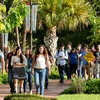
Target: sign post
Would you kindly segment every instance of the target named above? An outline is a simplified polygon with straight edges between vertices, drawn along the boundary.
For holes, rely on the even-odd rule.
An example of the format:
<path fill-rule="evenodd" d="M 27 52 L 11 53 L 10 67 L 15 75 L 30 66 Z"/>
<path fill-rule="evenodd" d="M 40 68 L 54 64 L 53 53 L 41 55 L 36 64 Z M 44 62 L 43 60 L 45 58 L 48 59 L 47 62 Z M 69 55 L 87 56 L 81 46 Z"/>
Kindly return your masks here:
<path fill-rule="evenodd" d="M 93 52 L 88 52 L 84 57 L 84 58 L 88 63 L 88 79 L 90 79 L 90 66 L 91 60 L 92 62 L 95 58 L 95 56 L 91 53 Z"/>

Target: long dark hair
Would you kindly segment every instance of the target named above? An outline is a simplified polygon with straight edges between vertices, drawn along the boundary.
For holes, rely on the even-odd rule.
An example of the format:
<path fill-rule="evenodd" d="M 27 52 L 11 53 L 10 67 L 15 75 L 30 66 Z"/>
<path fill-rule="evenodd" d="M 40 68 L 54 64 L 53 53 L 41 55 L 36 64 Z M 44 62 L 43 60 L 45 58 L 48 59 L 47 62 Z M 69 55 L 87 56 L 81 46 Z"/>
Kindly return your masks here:
<path fill-rule="evenodd" d="M 45 46 L 47 50 L 49 56 L 52 56 L 50 50 L 49 51 L 48 47 Z"/>
<path fill-rule="evenodd" d="M 29 58 L 32 58 L 33 54 L 32 56 L 32 53 L 30 53 L 30 48 L 26 48 L 26 50 L 29 50 Z M 25 56 L 27 59 L 27 54 L 25 52 Z"/>
<path fill-rule="evenodd" d="M 20 63 L 23 63 L 23 57 L 21 53 L 20 56 Z M 22 48 L 19 47 L 19 45 L 16 49 L 15 56 L 17 55 L 17 51 Z"/>
<path fill-rule="evenodd" d="M 46 47 L 43 45 L 39 45 L 39 46 L 36 51 L 35 56 L 35 62 L 37 57 L 38 58 L 40 53 L 39 50 L 40 47 L 43 47 L 44 49 L 43 54 L 45 58 L 47 57 L 48 53 Z"/>

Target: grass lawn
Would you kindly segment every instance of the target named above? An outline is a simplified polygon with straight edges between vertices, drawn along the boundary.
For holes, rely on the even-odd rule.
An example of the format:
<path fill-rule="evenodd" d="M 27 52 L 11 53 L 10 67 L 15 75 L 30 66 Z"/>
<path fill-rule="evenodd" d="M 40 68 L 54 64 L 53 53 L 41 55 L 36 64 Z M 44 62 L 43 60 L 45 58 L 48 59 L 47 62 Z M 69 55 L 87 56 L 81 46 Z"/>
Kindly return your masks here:
<path fill-rule="evenodd" d="M 90 94 L 92 95 L 84 94 L 74 94 L 76 95 L 73 94 L 71 95 L 62 95 L 58 96 L 58 100 L 100 100 L 100 94 L 96 95 L 98 94 Z"/>

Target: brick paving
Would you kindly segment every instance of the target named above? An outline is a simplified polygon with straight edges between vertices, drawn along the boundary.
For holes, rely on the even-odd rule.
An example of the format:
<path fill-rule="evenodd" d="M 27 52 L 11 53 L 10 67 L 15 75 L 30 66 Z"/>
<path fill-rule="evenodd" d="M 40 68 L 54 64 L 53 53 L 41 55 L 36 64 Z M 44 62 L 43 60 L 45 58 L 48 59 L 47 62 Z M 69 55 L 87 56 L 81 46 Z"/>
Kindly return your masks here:
<path fill-rule="evenodd" d="M 59 94 L 60 93 L 65 89 L 69 87 L 69 83 L 71 83 L 71 81 L 69 80 L 65 80 L 64 83 L 59 83 L 59 80 L 50 80 L 49 84 L 48 89 L 45 89 L 44 96 L 47 97 L 56 98 Z M 3 100 L 4 97 L 10 94 L 9 91 L 10 91 L 9 86 L 10 85 L 0 85 L 0 100 Z M 35 94 L 35 87 L 33 82 L 33 92 L 32 90 L 33 94 Z M 27 92 L 28 94 L 28 90 L 27 88 Z"/>

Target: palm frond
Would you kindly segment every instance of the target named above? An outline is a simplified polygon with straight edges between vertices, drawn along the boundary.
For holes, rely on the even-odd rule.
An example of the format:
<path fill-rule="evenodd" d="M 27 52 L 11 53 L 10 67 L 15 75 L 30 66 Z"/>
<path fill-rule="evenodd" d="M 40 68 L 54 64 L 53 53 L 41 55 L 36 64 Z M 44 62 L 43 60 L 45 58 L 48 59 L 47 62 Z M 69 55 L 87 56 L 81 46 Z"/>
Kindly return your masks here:
<path fill-rule="evenodd" d="M 39 2 L 38 11 L 38 15 L 39 13 L 41 20 L 42 18 L 42 22 L 46 24 L 48 28 L 50 28 L 54 26 L 58 26 L 59 29 L 64 28 L 71 30 L 76 30 L 78 25 L 79 29 L 81 25 L 82 26 L 86 24 L 87 26 L 88 21 L 87 21 L 89 9 L 89 3 L 86 3 L 85 0 L 37 0 L 38 4 Z"/>

